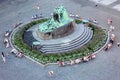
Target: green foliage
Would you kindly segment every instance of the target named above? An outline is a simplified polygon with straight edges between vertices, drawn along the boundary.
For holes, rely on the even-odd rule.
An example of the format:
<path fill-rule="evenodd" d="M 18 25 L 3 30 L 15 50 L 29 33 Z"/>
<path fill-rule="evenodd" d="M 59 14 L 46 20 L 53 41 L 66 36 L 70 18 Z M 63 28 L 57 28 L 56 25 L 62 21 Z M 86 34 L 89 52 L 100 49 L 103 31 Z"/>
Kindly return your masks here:
<path fill-rule="evenodd" d="M 101 48 L 105 43 L 107 39 L 106 31 L 90 23 L 89 23 L 88 27 L 91 27 L 93 31 L 93 36 L 90 42 L 88 43 L 84 46 L 79 49 L 71 51 L 71 52 L 62 53 L 54 54 L 43 54 L 40 52 L 33 50 L 23 42 L 23 35 L 26 30 L 35 25 L 39 23 L 42 23 L 48 20 L 49 19 L 43 19 L 41 20 L 34 21 L 30 23 L 29 23 L 18 29 L 16 31 L 13 36 L 13 42 L 18 49 L 18 50 L 22 52 L 26 55 L 30 57 L 43 64 L 57 62 L 57 60 L 67 61 L 67 60 L 80 58 L 87 55 L 92 52 L 94 52 Z M 75 20 L 76 23 L 80 23 L 83 21 L 79 20 Z"/>
<path fill-rule="evenodd" d="M 74 21 L 78 24 L 83 22 L 82 21 L 77 19 Z"/>

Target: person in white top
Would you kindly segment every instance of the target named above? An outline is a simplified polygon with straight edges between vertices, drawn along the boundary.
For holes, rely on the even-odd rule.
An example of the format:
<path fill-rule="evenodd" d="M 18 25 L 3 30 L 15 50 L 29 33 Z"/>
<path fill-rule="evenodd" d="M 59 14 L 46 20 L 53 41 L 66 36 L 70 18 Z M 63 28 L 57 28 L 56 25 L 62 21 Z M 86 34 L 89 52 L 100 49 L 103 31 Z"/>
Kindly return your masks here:
<path fill-rule="evenodd" d="M 120 46 L 120 42 L 117 42 L 117 46 L 119 47 Z"/>
<path fill-rule="evenodd" d="M 113 26 L 111 24 L 109 30 L 110 32 L 114 30 L 116 28 Z"/>
<path fill-rule="evenodd" d="M 54 73 L 54 71 L 53 70 L 49 71 L 50 78 L 51 77 L 53 77 Z"/>
<path fill-rule="evenodd" d="M 81 60 L 80 59 L 76 59 L 75 62 L 77 64 L 81 62 Z"/>

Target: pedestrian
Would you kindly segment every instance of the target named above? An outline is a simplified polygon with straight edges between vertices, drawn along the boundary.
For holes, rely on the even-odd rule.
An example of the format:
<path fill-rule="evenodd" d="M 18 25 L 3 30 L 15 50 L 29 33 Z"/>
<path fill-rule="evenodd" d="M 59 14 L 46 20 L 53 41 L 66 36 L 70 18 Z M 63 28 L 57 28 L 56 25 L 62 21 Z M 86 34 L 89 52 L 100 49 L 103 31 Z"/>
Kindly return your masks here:
<path fill-rule="evenodd" d="M 112 20 L 111 19 L 110 24 L 112 24 Z"/>
<path fill-rule="evenodd" d="M 37 13 L 35 16 L 36 20 L 38 17 Z"/>
<path fill-rule="evenodd" d="M 8 38 L 4 38 L 4 42 L 3 40 L 4 44 L 7 44 L 9 42 Z"/>
<path fill-rule="evenodd" d="M 114 42 L 110 37 L 109 43 L 113 44 Z"/>
<path fill-rule="evenodd" d="M 17 56 L 20 58 L 22 58 L 23 57 L 23 53 L 21 52 L 19 52 Z"/>
<path fill-rule="evenodd" d="M 10 46 L 9 42 L 7 43 L 6 44 L 6 48 L 9 48 Z"/>
<path fill-rule="evenodd" d="M 90 60 L 95 58 L 96 57 L 95 54 L 92 53 L 88 55 L 88 57 Z"/>
<path fill-rule="evenodd" d="M 40 3 L 36 3 L 35 5 L 35 9 L 39 9 L 38 10 L 40 9 L 39 4 Z"/>
<path fill-rule="evenodd" d="M 70 58 L 70 63 L 71 65 L 75 64 L 75 61 L 71 59 Z"/>
<path fill-rule="evenodd" d="M 99 6 L 97 5 L 96 3 L 95 7 Z"/>
<path fill-rule="evenodd" d="M 63 63 L 60 59 L 59 64 L 59 65 L 63 67 L 64 65 L 64 61 Z"/>
<path fill-rule="evenodd" d="M 111 34 L 110 38 L 113 42 L 114 41 L 116 36 L 114 35 L 116 34 Z"/>
<path fill-rule="evenodd" d="M 112 32 L 110 31 L 114 31 L 115 27 L 111 25 L 110 26 L 109 31 Z"/>
<path fill-rule="evenodd" d="M 80 59 L 76 59 L 75 62 L 77 64 L 81 62 L 81 60 Z"/>
<path fill-rule="evenodd" d="M 104 48 L 105 52 L 106 51 L 108 50 L 108 46 L 107 44 Z"/>
<path fill-rule="evenodd" d="M 51 70 L 52 71 L 49 71 L 50 78 L 51 77 L 53 77 L 54 73 L 55 72 Z"/>
<path fill-rule="evenodd" d="M 18 55 L 18 51 L 14 48 L 9 52 L 15 54 L 16 58 Z"/>
<path fill-rule="evenodd" d="M 93 21 L 93 23 L 98 24 L 98 22 L 95 18 Z"/>
<path fill-rule="evenodd" d="M 41 12 L 39 15 L 39 18 L 42 18 L 43 17 Z"/>
<path fill-rule="evenodd" d="M 4 53 L 2 51 L 1 56 L 4 63 L 6 62 L 6 59 Z"/>
<path fill-rule="evenodd" d="M 107 24 L 110 25 L 112 25 L 112 20 L 108 18 L 107 20 Z"/>
<path fill-rule="evenodd" d="M 6 36 L 4 37 L 9 37 L 10 32 L 8 31 L 10 30 L 6 31 L 4 35 Z"/>
<path fill-rule="evenodd" d="M 110 43 L 107 45 L 108 47 L 109 50 L 112 46 L 112 43 Z"/>
<path fill-rule="evenodd" d="M 119 47 L 120 46 L 120 42 L 117 42 L 117 46 Z"/>

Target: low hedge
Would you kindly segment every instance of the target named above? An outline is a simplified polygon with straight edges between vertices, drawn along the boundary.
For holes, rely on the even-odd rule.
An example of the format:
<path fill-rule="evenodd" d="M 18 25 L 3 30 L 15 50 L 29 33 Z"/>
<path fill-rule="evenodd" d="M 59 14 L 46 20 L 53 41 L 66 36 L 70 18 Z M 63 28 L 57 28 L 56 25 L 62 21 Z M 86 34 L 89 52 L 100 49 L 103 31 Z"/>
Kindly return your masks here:
<path fill-rule="evenodd" d="M 54 54 L 44 54 L 38 51 L 34 50 L 32 50 L 25 42 L 24 44 L 23 38 L 24 32 L 28 29 L 34 25 L 39 24 L 37 23 L 42 23 L 48 20 L 49 19 L 43 19 L 35 21 L 34 21 L 23 26 L 17 29 L 12 38 L 13 39 L 12 42 L 18 50 L 22 52 L 26 55 L 30 57 L 43 64 L 57 62 L 57 60 L 67 61 L 67 60 L 80 58 L 84 56 L 87 56 L 89 53 L 94 52 L 101 48 L 105 43 L 107 39 L 107 35 L 106 31 L 90 23 L 89 24 L 88 26 L 92 28 L 93 32 L 93 37 L 90 42 L 85 45 L 79 49 L 69 52 Z M 78 23 L 80 23 L 83 21 L 79 20 L 75 20 L 77 24 Z"/>

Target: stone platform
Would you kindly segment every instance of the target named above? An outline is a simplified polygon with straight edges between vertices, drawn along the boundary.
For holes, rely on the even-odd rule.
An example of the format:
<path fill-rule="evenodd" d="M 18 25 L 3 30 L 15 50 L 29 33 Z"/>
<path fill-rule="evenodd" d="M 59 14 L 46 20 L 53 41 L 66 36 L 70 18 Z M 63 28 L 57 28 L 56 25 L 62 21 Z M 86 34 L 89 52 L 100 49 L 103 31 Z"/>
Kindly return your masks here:
<path fill-rule="evenodd" d="M 36 32 L 38 28 L 38 25 L 36 25 L 31 28 L 25 33 L 24 38 L 25 43 L 26 43 L 30 46 L 32 46 L 32 43 L 35 42 L 40 42 L 40 45 L 42 45 L 42 49 L 41 47 L 40 51 L 47 54 L 50 53 L 59 53 L 64 52 L 71 51 L 75 49 L 77 49 L 84 45 L 90 41 L 93 35 L 93 31 L 88 27 L 87 27 L 83 24 L 76 24 L 76 26 L 73 33 L 67 36 L 61 38 L 55 39 L 45 40 L 41 39 L 38 37 Z M 27 36 L 30 35 L 32 36 Z"/>

